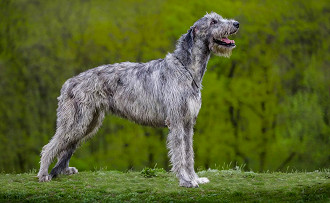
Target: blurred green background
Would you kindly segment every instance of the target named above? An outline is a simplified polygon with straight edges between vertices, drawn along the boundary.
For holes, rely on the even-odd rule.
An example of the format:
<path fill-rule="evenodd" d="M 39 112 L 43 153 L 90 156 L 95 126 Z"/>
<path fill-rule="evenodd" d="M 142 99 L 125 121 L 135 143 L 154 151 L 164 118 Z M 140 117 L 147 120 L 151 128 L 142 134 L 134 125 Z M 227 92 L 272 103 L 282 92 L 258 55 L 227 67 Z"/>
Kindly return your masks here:
<path fill-rule="evenodd" d="M 330 78 L 330 5 L 328 0 L 315 0 L 279 1 L 267 0 L 259 1 L 233 0 L 227 1 L 193 0 L 185 1 L 169 0 L 139 1 L 127 0 L 123 1 L 115 0 L 58 0 L 54 1 L 34 0 L 0 0 L 0 170 L 8 172 L 23 172 L 39 167 L 39 154 L 43 145 L 47 144 L 55 131 L 57 100 L 62 84 L 69 78 L 83 71 L 104 64 L 126 61 L 143 62 L 162 57 L 174 50 L 176 41 L 198 19 L 208 12 L 214 11 L 226 18 L 232 18 L 240 21 L 240 32 L 233 38 L 238 45 L 230 59 L 213 56 L 210 60 L 203 82 L 202 98 L 203 104 L 195 128 L 194 145 L 196 161 L 196 168 L 216 168 L 226 163 L 244 165 L 246 170 L 261 171 L 271 171 L 293 169 L 310 171 L 330 167 L 330 100 L 329 96 Z M 122 170 L 141 170 L 144 166 L 169 168 L 166 145 L 167 129 L 157 129 L 141 126 L 110 115 L 106 119 L 96 137 L 79 148 L 72 159 L 71 164 L 82 170 L 102 168 Z"/>

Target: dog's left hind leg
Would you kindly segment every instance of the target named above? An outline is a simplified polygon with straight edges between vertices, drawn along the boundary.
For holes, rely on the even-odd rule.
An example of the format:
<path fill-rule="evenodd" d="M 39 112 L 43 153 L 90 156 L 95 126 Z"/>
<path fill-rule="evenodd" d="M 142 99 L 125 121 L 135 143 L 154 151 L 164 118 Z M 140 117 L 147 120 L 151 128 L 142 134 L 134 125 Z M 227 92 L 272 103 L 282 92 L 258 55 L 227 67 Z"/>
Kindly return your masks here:
<path fill-rule="evenodd" d="M 55 177 L 60 174 L 65 174 L 69 175 L 78 173 L 78 170 L 74 167 L 69 167 L 69 163 L 70 159 L 74 152 L 77 146 L 77 144 L 73 144 L 65 150 L 61 152 L 61 153 L 58 157 L 58 161 L 54 168 L 51 170 L 50 174 L 52 178 Z"/>

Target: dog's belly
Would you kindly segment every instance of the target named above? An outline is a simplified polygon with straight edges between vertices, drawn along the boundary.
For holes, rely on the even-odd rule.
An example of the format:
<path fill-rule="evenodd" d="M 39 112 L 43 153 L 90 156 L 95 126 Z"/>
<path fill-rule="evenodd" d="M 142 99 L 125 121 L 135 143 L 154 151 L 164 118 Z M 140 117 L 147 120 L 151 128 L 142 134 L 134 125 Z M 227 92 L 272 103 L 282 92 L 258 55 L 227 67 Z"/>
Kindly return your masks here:
<path fill-rule="evenodd" d="M 114 95 L 113 101 L 110 107 L 110 112 L 116 115 L 127 119 L 135 122 L 139 124 L 144 125 L 156 127 L 165 127 L 165 113 L 160 102 L 155 99 L 152 99 L 145 95 L 141 95 L 132 99 L 126 97 L 122 97 L 119 93 L 119 95 Z"/>

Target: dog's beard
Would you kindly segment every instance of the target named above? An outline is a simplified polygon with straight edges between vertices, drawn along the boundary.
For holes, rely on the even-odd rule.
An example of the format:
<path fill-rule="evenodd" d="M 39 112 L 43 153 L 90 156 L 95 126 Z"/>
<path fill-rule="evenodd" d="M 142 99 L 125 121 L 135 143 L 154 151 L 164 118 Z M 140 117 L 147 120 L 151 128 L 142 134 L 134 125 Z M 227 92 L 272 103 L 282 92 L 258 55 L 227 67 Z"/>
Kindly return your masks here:
<path fill-rule="evenodd" d="M 220 56 L 227 57 L 228 59 L 231 55 L 232 53 L 232 49 L 235 47 L 227 47 L 220 45 L 217 44 L 213 42 L 211 42 L 209 48 L 215 55 Z"/>

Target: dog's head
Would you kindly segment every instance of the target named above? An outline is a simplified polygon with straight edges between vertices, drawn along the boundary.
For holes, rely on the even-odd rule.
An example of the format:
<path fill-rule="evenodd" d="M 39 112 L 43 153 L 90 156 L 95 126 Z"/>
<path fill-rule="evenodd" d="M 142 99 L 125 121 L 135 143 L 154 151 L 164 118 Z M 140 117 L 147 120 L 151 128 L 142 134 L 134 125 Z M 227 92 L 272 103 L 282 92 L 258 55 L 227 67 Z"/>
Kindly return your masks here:
<path fill-rule="evenodd" d="M 194 42 L 200 41 L 200 42 L 207 46 L 210 51 L 216 55 L 221 56 L 229 57 L 232 51 L 236 46 L 234 40 L 227 39 L 229 36 L 237 33 L 239 29 L 239 22 L 229 19 L 225 19 L 216 13 L 212 12 L 212 13 L 206 15 L 195 23 L 188 32 L 194 40 Z"/>

